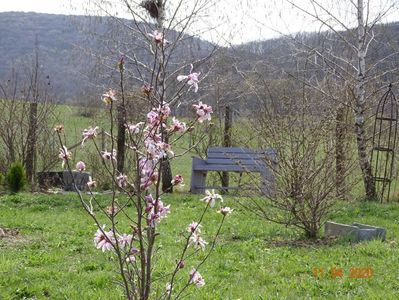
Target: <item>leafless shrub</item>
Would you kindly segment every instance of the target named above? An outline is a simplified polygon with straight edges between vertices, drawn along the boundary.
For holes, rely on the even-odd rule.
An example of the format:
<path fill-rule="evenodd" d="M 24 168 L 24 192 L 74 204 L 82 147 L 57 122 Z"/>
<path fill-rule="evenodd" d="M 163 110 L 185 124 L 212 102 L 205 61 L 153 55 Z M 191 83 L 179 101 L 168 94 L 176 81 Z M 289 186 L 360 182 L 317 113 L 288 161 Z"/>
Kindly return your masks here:
<path fill-rule="evenodd" d="M 240 201 L 242 205 L 264 219 L 289 226 L 294 226 L 303 230 L 307 238 L 314 238 L 318 235 L 320 228 L 336 202 L 335 157 L 334 136 L 335 120 L 329 112 L 322 96 L 292 80 L 281 80 L 267 86 L 258 87 L 257 97 L 259 106 L 251 124 L 265 148 L 274 148 L 278 154 L 278 166 L 276 167 L 268 161 L 267 165 L 271 168 L 276 180 L 272 195 L 266 198 L 256 196 Z M 322 114 L 314 105 L 324 103 L 325 108 Z M 339 175 L 343 178 L 348 176 L 349 170 Z"/>

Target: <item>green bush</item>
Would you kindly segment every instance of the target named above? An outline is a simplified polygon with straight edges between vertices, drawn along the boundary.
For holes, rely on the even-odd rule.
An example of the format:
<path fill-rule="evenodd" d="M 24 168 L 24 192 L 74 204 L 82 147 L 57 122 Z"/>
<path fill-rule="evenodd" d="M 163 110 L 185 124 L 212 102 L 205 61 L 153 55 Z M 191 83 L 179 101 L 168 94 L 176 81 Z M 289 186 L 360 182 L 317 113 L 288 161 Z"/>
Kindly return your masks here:
<path fill-rule="evenodd" d="M 23 165 L 19 162 L 14 162 L 11 166 L 6 176 L 7 186 L 8 184 L 8 189 L 13 193 L 17 193 L 23 189 L 27 183 L 25 171 Z"/>

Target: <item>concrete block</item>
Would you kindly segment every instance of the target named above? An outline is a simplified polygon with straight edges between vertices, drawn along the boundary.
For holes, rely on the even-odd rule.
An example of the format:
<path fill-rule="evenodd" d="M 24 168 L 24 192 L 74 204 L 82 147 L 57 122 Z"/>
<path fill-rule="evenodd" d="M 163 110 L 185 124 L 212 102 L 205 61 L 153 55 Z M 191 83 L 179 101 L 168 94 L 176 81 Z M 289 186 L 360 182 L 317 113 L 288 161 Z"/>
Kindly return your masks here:
<path fill-rule="evenodd" d="M 91 180 L 91 176 L 90 173 L 86 172 L 78 172 L 74 171 L 71 173 L 68 171 L 64 171 L 63 174 L 63 189 L 66 191 L 73 191 L 75 190 L 73 184 L 74 181 L 75 183 L 77 188 L 81 191 L 85 191 L 87 188 L 87 183 Z"/>
<path fill-rule="evenodd" d="M 332 236 L 339 237 L 350 237 L 353 241 L 358 242 L 366 240 L 379 239 L 385 241 L 386 235 L 386 229 L 369 225 L 364 224 L 354 223 L 352 225 L 344 224 L 328 221 L 325 224 L 325 236 L 328 237 Z"/>

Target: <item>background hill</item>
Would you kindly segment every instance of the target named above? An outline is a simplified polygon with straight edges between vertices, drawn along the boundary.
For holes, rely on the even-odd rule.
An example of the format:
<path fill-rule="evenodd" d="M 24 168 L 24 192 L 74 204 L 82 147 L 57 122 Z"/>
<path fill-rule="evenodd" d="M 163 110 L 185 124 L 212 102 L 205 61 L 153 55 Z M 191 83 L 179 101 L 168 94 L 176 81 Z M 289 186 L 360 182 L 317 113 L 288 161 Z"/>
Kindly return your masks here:
<path fill-rule="evenodd" d="M 52 93 L 56 95 L 57 101 L 65 103 L 74 102 L 84 95 L 94 92 L 98 93 L 97 87 L 106 83 L 110 79 L 101 78 L 101 68 L 107 63 L 106 59 L 110 56 L 112 61 L 116 62 L 119 58 L 119 54 L 112 43 L 115 39 L 124 40 L 131 38 L 115 20 L 105 17 L 70 16 L 34 13 L 6 12 L 0 14 L 0 81 L 11 79 L 12 71 L 21 72 L 22 66 L 32 64 L 32 58 L 37 45 L 41 70 L 44 75 L 49 77 L 52 88 Z M 204 57 L 215 46 L 210 43 L 193 37 L 190 41 L 190 46 L 187 42 L 175 52 L 175 57 L 180 60 L 185 57 Z M 139 41 L 133 41 L 131 51 L 140 51 L 144 44 Z M 143 61 L 151 57 L 141 57 Z M 128 19 L 122 21 L 129 23 Z M 175 35 L 177 33 L 173 32 L 169 34 Z"/>
<path fill-rule="evenodd" d="M 42 74 L 48 76 L 52 92 L 58 102 L 69 103 L 79 102 L 81 98 L 89 95 L 97 97 L 102 89 L 98 86 L 108 87 L 110 78 L 102 76 L 108 71 L 103 67 L 116 62 L 121 51 L 130 51 L 142 56 L 140 60 L 152 59 L 143 51 L 144 43 L 138 39 L 133 41 L 120 22 L 130 23 L 130 20 L 119 20 L 119 22 L 107 17 L 70 16 L 32 13 L 6 12 L 0 14 L 0 82 L 10 79 L 12 72 L 23 72 L 23 66 L 31 64 L 34 51 L 37 45 Z M 266 77 L 275 78 L 276 74 L 296 70 L 298 58 L 308 55 L 306 47 L 341 52 L 346 47 L 334 38 L 332 33 L 301 33 L 294 37 L 285 37 L 264 41 L 252 42 L 220 51 L 214 62 L 217 67 L 212 73 L 219 77 L 225 76 L 235 87 L 240 80 L 237 70 L 247 71 L 262 62 L 262 68 L 257 67 Z M 399 22 L 375 26 L 376 37 L 370 47 L 368 59 L 372 63 L 392 52 L 398 51 Z M 214 49 L 215 45 L 197 38 L 190 38 L 175 52 L 171 62 L 196 59 L 206 56 Z M 391 55 L 379 68 L 390 67 L 396 63 L 397 55 Z M 129 43 L 129 48 L 124 49 L 115 43 L 119 41 Z M 383 77 L 383 81 L 396 81 L 392 79 Z M 175 36 L 176 32 L 170 32 L 167 36 Z M 349 55 L 348 59 L 356 59 Z M 351 33 L 345 33 L 349 38 Z M 229 98 L 235 98 L 229 94 Z"/>

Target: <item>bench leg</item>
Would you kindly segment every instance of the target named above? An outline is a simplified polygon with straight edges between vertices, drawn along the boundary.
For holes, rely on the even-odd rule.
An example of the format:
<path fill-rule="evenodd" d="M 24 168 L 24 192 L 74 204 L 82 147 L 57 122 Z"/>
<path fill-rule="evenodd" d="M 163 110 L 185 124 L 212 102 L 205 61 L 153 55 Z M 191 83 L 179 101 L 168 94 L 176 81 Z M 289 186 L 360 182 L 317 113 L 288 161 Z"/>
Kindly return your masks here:
<path fill-rule="evenodd" d="M 266 168 L 261 171 L 262 182 L 261 183 L 261 190 L 262 194 L 266 197 L 270 197 L 270 198 L 275 196 L 275 187 L 276 189 L 275 183 L 276 185 L 275 179 L 272 173 L 269 169 Z"/>
<path fill-rule="evenodd" d="M 194 194 L 201 194 L 205 193 L 205 188 L 204 188 L 206 181 L 206 177 L 207 173 L 202 171 L 192 171 L 191 182 L 190 188 L 190 192 Z"/>
<path fill-rule="evenodd" d="M 196 166 L 203 165 L 205 164 L 205 161 L 199 158 L 193 156 L 192 161 L 192 172 L 191 177 L 190 192 L 195 194 L 204 193 L 205 191 L 204 187 L 206 182 L 206 175 L 207 175 L 206 171 L 198 171 L 196 170 Z"/>

